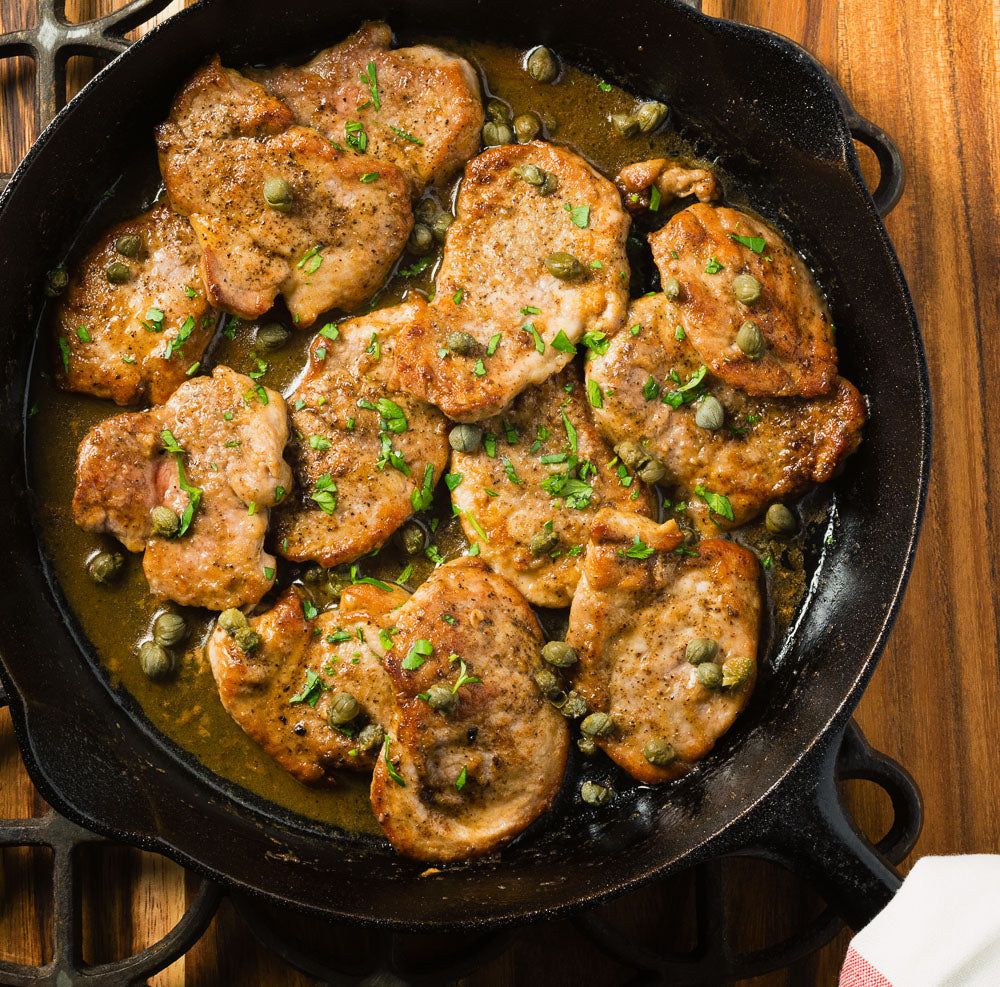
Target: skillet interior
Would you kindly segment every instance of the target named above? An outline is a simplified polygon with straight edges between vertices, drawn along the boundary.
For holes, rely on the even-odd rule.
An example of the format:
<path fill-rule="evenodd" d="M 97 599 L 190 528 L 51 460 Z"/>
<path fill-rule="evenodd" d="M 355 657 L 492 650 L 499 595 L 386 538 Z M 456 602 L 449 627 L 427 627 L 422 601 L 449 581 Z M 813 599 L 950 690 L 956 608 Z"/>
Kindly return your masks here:
<path fill-rule="evenodd" d="M 355 917 L 422 926 L 524 917 L 600 895 L 711 850 L 710 841 L 765 793 L 834 720 L 848 713 L 872 667 L 902 588 L 922 505 L 928 440 L 925 372 L 912 309 L 891 248 L 864 192 L 835 98 L 811 62 L 793 47 L 761 33 L 699 18 L 676 4 L 645 0 L 617 13 L 616 35 L 608 37 L 606 10 L 595 2 L 552 4 L 541 10 L 519 5 L 388 3 L 378 11 L 401 32 L 455 34 L 523 45 L 547 41 L 572 60 L 629 88 L 672 104 L 706 156 L 719 156 L 736 196 L 793 231 L 831 294 L 844 372 L 870 396 L 873 414 L 863 447 L 838 485 L 840 522 L 814 594 L 767 699 L 700 773 L 665 791 L 638 790 L 598 816 L 585 816 L 510 848 L 499 858 L 413 881 L 421 869 L 373 843 L 307 833 L 263 805 L 223 791 L 189 760 L 184 766 L 136 721 L 75 651 L 90 652 L 61 617 L 39 560 L 22 457 L 25 380 L 32 340 L 20 327 L 34 325 L 37 277 L 63 252 L 92 204 L 114 183 L 133 150 L 149 147 L 151 128 L 165 113 L 175 88 L 207 53 L 219 49 L 229 64 L 289 57 L 345 35 L 371 12 L 358 3 L 322 10 L 305 0 L 289 0 L 280 19 L 263 3 L 242 3 L 237 24 L 223 0 L 206 0 L 157 30 L 93 83 L 32 151 L 3 200 L 0 222 L 0 356 L 4 364 L 0 448 L 11 467 L 1 479 L 12 506 L 4 569 L 5 660 L 15 719 L 33 776 L 51 802 L 91 828 L 159 849 L 246 886 L 310 907 Z"/>

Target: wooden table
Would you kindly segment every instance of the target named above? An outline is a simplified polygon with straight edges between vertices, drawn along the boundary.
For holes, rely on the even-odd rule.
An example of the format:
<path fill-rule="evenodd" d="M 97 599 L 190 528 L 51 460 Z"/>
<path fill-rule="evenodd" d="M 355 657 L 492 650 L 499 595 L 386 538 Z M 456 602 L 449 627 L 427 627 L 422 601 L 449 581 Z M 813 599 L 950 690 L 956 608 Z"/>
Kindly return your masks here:
<path fill-rule="evenodd" d="M 805 45 L 833 70 L 859 111 L 897 138 L 907 169 L 907 192 L 886 223 L 912 288 L 924 334 L 934 395 L 935 457 L 927 517 L 913 575 L 891 642 L 858 711 L 858 719 L 873 745 L 901 761 L 914 774 L 926 800 L 926 822 L 914 856 L 958 852 L 997 852 L 1000 842 L 1000 775 L 997 766 L 1000 628 L 993 603 L 1000 593 L 1000 577 L 993 553 L 1000 521 L 994 519 L 1000 442 L 992 414 L 1000 409 L 1000 214 L 1000 99 L 1000 8 L 983 0 L 907 0 L 706 0 L 706 12 L 776 29 Z M 194 883 L 178 866 L 158 856 L 121 849 L 83 862 L 90 881 L 83 900 L 88 959 L 104 959 L 136 950 L 166 932 L 182 913 Z M 225 905 L 199 945 L 152 981 L 160 985 L 239 983 L 299 985 L 310 982 L 257 945 Z M 517 948 L 468 982 L 479 986 L 597 977 L 607 984 L 625 979 L 564 924 L 525 934 Z M 45 906 L 44 864 L 20 849 L 0 855 L 0 956 L 38 959 L 52 919 Z M 750 863 L 735 868 L 731 891 L 746 924 L 745 946 L 777 929 L 803 907 L 815 907 L 812 897 L 772 867 Z M 0 170 L 10 170 L 34 139 L 28 62 L 16 60 L 0 67 Z M 20 765 L 5 712 L 0 715 L 0 817 L 38 813 L 43 807 Z M 818 955 L 760 984 L 833 984 L 848 938 L 844 933 Z M 887 799 L 875 787 L 858 782 L 847 793 L 868 835 L 878 838 L 888 825 Z M 0 27 L 7 30 L 30 23 L 32 0 L 0 0 Z M 69 0 L 71 17 L 90 17 L 122 5 L 122 0 Z M 93 70 L 88 59 L 74 58 L 69 68 L 74 90 Z M 638 916 L 648 904 L 624 905 Z"/>

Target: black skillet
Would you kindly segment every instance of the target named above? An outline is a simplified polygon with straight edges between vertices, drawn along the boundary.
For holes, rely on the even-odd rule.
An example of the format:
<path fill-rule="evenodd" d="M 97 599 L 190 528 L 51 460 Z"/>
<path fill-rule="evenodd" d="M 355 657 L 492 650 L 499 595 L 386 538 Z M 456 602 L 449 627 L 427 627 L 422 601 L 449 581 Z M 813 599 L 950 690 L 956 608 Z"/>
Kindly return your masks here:
<path fill-rule="evenodd" d="M 860 836 L 841 807 L 834 774 L 843 736 L 893 623 L 910 568 L 925 500 L 930 454 L 930 398 L 923 349 L 908 290 L 878 214 L 892 207 L 903 185 L 898 152 L 879 129 L 857 117 L 823 69 L 801 49 L 777 35 L 702 16 L 677 0 L 635 0 L 612 9 L 597 0 L 550 0 L 546 4 L 483 0 L 386 0 L 382 3 L 251 0 L 201 0 L 131 47 L 72 101 L 30 150 L 0 200 L 0 501 L 9 506 L 0 556 L 3 658 L 0 672 L 28 772 L 45 798 L 67 816 L 97 833 L 166 854 L 230 886 L 329 915 L 411 929 L 498 924 L 543 917 L 612 895 L 653 877 L 720 855 L 751 853 L 772 858 L 811 879 L 853 926 L 865 922 L 890 898 L 900 880 L 881 854 Z M 43 273 L 64 255 L 83 219 L 136 154 L 148 158 L 153 126 L 165 115 L 177 85 L 212 51 L 232 65 L 288 58 L 336 41 L 373 16 L 385 17 L 400 33 L 449 34 L 522 46 L 548 42 L 570 61 L 674 108 L 679 125 L 728 175 L 727 191 L 777 222 L 809 258 L 830 291 L 844 373 L 870 397 L 871 418 L 862 447 L 835 485 L 837 517 L 813 589 L 766 689 L 733 733 L 697 773 L 670 788 L 635 788 L 598 813 L 564 812 L 496 857 L 421 877 L 422 866 L 398 858 L 381 842 L 317 828 L 217 779 L 153 731 L 129 697 L 112 691 L 40 558 L 25 456 L 29 376 Z M 919 798 L 905 774 L 885 759 L 859 758 L 856 741 L 839 766 L 877 781 L 891 794 L 897 819 L 879 849 L 892 856 L 911 845 L 919 826 Z M 883 170 L 873 202 L 860 175 L 851 134 L 874 149 Z"/>

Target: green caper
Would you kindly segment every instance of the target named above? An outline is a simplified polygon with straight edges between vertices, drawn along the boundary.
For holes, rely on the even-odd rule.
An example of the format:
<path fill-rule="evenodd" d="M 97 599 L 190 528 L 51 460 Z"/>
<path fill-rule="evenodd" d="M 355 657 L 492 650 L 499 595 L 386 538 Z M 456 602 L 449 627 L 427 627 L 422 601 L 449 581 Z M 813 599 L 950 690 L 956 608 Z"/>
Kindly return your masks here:
<path fill-rule="evenodd" d="M 736 656 L 726 660 L 722 667 L 722 686 L 727 688 L 739 686 L 749 679 L 754 669 L 755 662 L 751 658 L 744 656 Z"/>
<path fill-rule="evenodd" d="M 671 301 L 677 300 L 681 293 L 681 285 L 679 281 L 676 277 L 670 276 L 663 280 L 662 285 L 663 293 L 666 298 Z"/>
<path fill-rule="evenodd" d="M 218 618 L 218 626 L 230 636 L 233 636 L 239 629 L 248 627 L 247 618 L 240 610 L 234 608 L 230 608 L 221 612 Z"/>
<path fill-rule="evenodd" d="M 733 279 L 732 286 L 733 293 L 737 300 L 745 304 L 751 304 L 757 301 L 760 297 L 762 289 L 761 282 L 755 277 L 749 274 L 739 274 Z"/>
<path fill-rule="evenodd" d="M 798 529 L 798 520 L 792 511 L 781 503 L 775 503 L 768 508 L 765 518 L 765 525 L 768 532 L 774 536 L 785 537 L 794 534 Z"/>
<path fill-rule="evenodd" d="M 559 250 L 545 257 L 544 263 L 550 274 L 561 280 L 570 280 L 581 276 L 584 272 L 583 264 L 573 255 Z"/>
<path fill-rule="evenodd" d="M 747 357 L 752 360 L 757 359 L 764 354 L 765 346 L 765 341 L 762 333 L 757 323 L 751 320 L 747 320 L 741 325 L 736 337 L 736 344 Z"/>
<path fill-rule="evenodd" d="M 697 677 L 699 682 L 708 689 L 717 689 L 722 683 L 723 673 L 721 667 L 713 661 L 707 661 L 697 665 Z"/>
<path fill-rule="evenodd" d="M 577 748 L 586 756 L 590 756 L 596 753 L 597 749 L 597 745 L 593 739 L 584 735 L 577 740 Z"/>
<path fill-rule="evenodd" d="M 688 642 L 685 651 L 685 660 L 691 664 L 698 665 L 704 662 L 711 661 L 716 657 L 719 649 L 718 643 L 711 638 L 695 638 Z"/>
<path fill-rule="evenodd" d="M 403 525 L 398 534 L 399 542 L 407 554 L 413 556 L 422 554 L 426 545 L 425 533 L 421 525 L 411 521 Z"/>
<path fill-rule="evenodd" d="M 482 129 L 482 140 L 484 145 L 488 147 L 510 144 L 514 142 L 514 133 L 511 127 L 505 123 L 497 123 L 490 121 L 485 123 Z"/>
<path fill-rule="evenodd" d="M 535 139 L 539 134 L 541 130 L 541 125 L 540 121 L 536 115 L 529 112 L 517 116 L 513 122 L 513 129 L 518 142 L 523 144 Z"/>
<path fill-rule="evenodd" d="M 432 199 L 428 198 L 424 198 L 418 203 L 414 209 L 415 220 L 429 226 L 442 211 L 436 202 Z"/>
<path fill-rule="evenodd" d="M 279 323 L 275 322 L 266 324 L 258 329 L 255 335 L 255 346 L 262 351 L 269 352 L 277 351 L 286 345 L 291 337 L 290 331 Z"/>
<path fill-rule="evenodd" d="M 512 167 L 511 172 L 514 177 L 520 179 L 533 186 L 542 186 L 546 178 L 546 173 L 540 168 L 535 165 L 529 163 L 525 163 Z"/>
<path fill-rule="evenodd" d="M 555 532 L 542 529 L 531 538 L 529 545 L 529 550 L 532 556 L 539 556 L 547 554 L 553 550 L 559 543 L 559 539 Z"/>
<path fill-rule="evenodd" d="M 384 732 L 381 726 L 375 723 L 370 723 L 363 728 L 358 735 L 356 745 L 359 750 L 366 753 L 372 751 L 381 746 L 384 740 Z"/>
<path fill-rule="evenodd" d="M 244 653 L 248 654 L 257 648 L 261 642 L 261 636 L 247 625 L 236 630 L 234 637 L 237 645 Z"/>
<path fill-rule="evenodd" d="M 181 522 L 177 513 L 165 506 L 160 505 L 151 510 L 151 527 L 153 535 L 166 538 L 173 537 L 179 531 Z"/>
<path fill-rule="evenodd" d="M 557 76 L 559 72 L 559 66 L 556 57 L 551 50 L 543 46 L 539 46 L 531 52 L 526 61 L 526 69 L 529 75 L 536 81 L 546 83 L 552 82 Z"/>
<path fill-rule="evenodd" d="M 564 668 L 570 667 L 578 661 L 578 657 L 574 648 L 564 641 L 550 641 L 544 645 L 541 651 L 542 658 L 547 662 L 555 667 Z"/>
<path fill-rule="evenodd" d="M 582 784 L 580 792 L 582 798 L 585 803 L 595 806 L 601 806 L 607 803 L 610 799 L 613 793 L 611 789 L 590 781 L 587 781 Z"/>
<path fill-rule="evenodd" d="M 662 738 L 656 738 L 646 743 L 643 750 L 643 755 L 648 762 L 656 766 L 665 766 L 671 763 L 676 757 L 676 752 L 672 744 Z"/>
<path fill-rule="evenodd" d="M 477 342 L 474 336 L 469 333 L 464 331 L 457 330 L 450 333 L 447 339 L 447 348 L 453 353 L 459 355 L 469 355 L 476 349 Z"/>
<path fill-rule="evenodd" d="M 714 431 L 722 427 L 725 415 L 721 402 L 712 395 L 707 395 L 700 401 L 695 416 L 696 424 L 703 429 Z"/>
<path fill-rule="evenodd" d="M 110 264 L 106 271 L 106 276 L 109 283 L 119 285 L 128 282 L 131 276 L 131 271 L 127 264 L 116 261 Z"/>
<path fill-rule="evenodd" d="M 565 698 L 565 702 L 560 705 L 559 712 L 568 719 L 579 719 L 587 715 L 588 707 L 585 699 L 575 691 L 571 691 Z"/>
<path fill-rule="evenodd" d="M 142 247 L 142 240 L 138 235 L 132 234 L 126 234 L 117 238 L 114 245 L 116 252 L 128 258 L 135 258 L 139 253 Z"/>
<path fill-rule="evenodd" d="M 358 716 L 360 708 L 356 698 L 350 692 L 342 691 L 334 694 L 330 700 L 327 717 L 331 727 L 343 726 L 351 722 Z"/>
<path fill-rule="evenodd" d="M 317 564 L 312 564 L 302 573 L 302 578 L 305 583 L 312 585 L 317 585 L 325 581 L 327 577 L 327 570 Z"/>
<path fill-rule="evenodd" d="M 666 469 L 663 463 L 656 459 L 650 458 L 639 470 L 637 475 L 643 482 L 651 485 L 662 481 L 666 475 Z"/>
<path fill-rule="evenodd" d="M 151 681 L 160 681 L 169 676 L 173 669 L 173 662 L 169 653 L 160 645 L 152 641 L 145 641 L 139 648 L 139 661 L 143 672 Z"/>
<path fill-rule="evenodd" d="M 431 227 L 423 223 L 416 223 L 407 242 L 407 250 L 412 254 L 419 256 L 425 255 L 433 249 L 435 241 Z"/>
<path fill-rule="evenodd" d="M 495 123 L 510 123 L 512 114 L 510 107 L 504 102 L 496 98 L 491 97 L 487 102 L 485 108 L 485 115 L 486 119 Z"/>
<path fill-rule="evenodd" d="M 333 599 L 338 601 L 345 589 L 353 583 L 349 573 L 332 571 L 328 571 L 327 574 L 326 594 Z"/>
<path fill-rule="evenodd" d="M 641 467 L 644 463 L 648 461 L 649 457 L 643 448 L 636 442 L 629 440 L 623 440 L 614 447 L 614 451 L 617 456 L 628 469 L 635 470 Z"/>
<path fill-rule="evenodd" d="M 551 698 L 560 691 L 558 680 L 554 672 L 549 669 L 542 668 L 535 674 L 534 679 L 535 683 L 541 694 L 547 698 Z"/>
<path fill-rule="evenodd" d="M 457 695 L 453 692 L 451 687 L 444 683 L 436 683 L 428 689 L 428 702 L 433 709 L 443 715 L 447 715 L 453 711 L 457 703 Z"/>
<path fill-rule="evenodd" d="M 431 230 L 434 237 L 437 242 L 443 244 L 445 241 L 447 232 L 454 219 L 451 214 L 442 211 L 437 214 L 430 225 Z"/>
<path fill-rule="evenodd" d="M 637 119 L 633 114 L 627 113 L 616 113 L 611 115 L 611 121 L 612 125 L 617 132 L 624 137 L 631 137 L 638 133 L 640 129 L 640 125 Z"/>
<path fill-rule="evenodd" d="M 268 206 L 280 212 L 288 212 L 292 207 L 294 200 L 294 194 L 291 186 L 285 179 L 278 177 L 273 177 L 266 180 L 263 187 L 263 197 Z"/>
<path fill-rule="evenodd" d="M 52 298 L 57 297 L 65 291 L 69 283 L 69 277 L 68 272 L 65 268 L 59 267 L 47 273 L 43 287 L 44 294 L 48 297 Z"/>
<path fill-rule="evenodd" d="M 115 581 L 120 574 L 125 562 L 124 556 L 117 552 L 101 552 L 93 557 L 87 564 L 88 573 L 95 582 L 101 584 L 109 584 Z"/>
<path fill-rule="evenodd" d="M 157 617 L 153 626 L 153 639 L 155 643 L 163 647 L 172 647 L 181 642 L 187 634 L 187 625 L 184 617 L 179 614 L 171 612 L 164 612 Z"/>
<path fill-rule="evenodd" d="M 609 714 L 602 712 L 593 712 L 584 718 L 580 726 L 581 732 L 585 735 L 591 737 L 603 737 L 609 735 L 615 726 L 612 718 Z"/>
<path fill-rule="evenodd" d="M 636 110 L 635 115 L 642 133 L 648 133 L 656 129 L 666 117 L 668 112 L 668 107 L 662 103 L 654 101 L 643 102 Z"/>
<path fill-rule="evenodd" d="M 553 193 L 559 189 L 560 185 L 558 177 L 553 172 L 546 172 L 543 183 L 539 188 L 539 195 L 547 196 Z"/>

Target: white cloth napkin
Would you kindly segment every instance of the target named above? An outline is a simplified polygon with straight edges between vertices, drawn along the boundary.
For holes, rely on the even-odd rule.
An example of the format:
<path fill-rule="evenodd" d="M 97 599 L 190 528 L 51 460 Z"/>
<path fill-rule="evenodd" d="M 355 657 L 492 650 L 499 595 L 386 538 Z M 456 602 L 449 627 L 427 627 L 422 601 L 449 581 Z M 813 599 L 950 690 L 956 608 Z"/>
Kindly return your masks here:
<path fill-rule="evenodd" d="M 840 977 L 841 987 L 1000 987 L 1000 855 L 964 855 L 944 857 L 925 857 L 918 861 L 889 905 L 852 939 Z"/>

